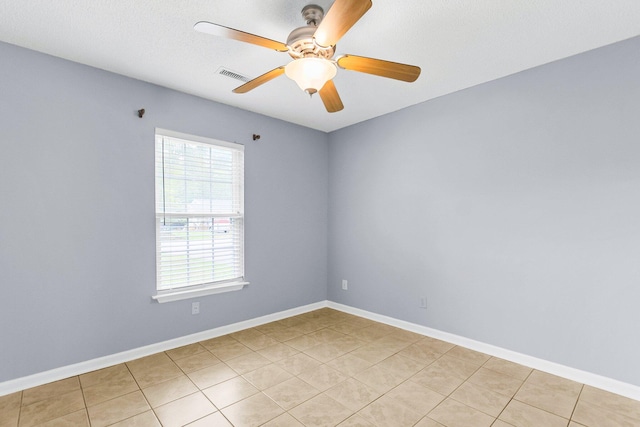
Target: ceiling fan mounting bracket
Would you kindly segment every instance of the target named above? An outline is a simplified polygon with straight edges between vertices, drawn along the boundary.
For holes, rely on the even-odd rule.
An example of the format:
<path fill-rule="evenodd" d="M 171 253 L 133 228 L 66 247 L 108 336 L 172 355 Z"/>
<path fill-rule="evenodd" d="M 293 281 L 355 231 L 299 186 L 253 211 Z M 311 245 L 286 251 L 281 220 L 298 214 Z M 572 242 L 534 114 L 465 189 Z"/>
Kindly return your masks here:
<path fill-rule="evenodd" d="M 307 24 L 308 25 L 318 26 L 322 20 L 324 16 L 324 10 L 320 6 L 313 4 L 309 4 L 303 8 L 301 12 L 302 16 Z"/>

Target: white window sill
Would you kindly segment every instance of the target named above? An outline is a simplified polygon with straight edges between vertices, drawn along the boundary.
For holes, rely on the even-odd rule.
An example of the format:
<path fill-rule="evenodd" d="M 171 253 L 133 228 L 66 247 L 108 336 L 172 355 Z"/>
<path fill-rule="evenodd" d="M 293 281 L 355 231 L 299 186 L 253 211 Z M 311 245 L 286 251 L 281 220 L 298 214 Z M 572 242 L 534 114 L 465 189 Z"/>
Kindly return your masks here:
<path fill-rule="evenodd" d="M 242 290 L 244 286 L 249 284 L 249 282 L 228 282 L 230 283 L 219 284 L 195 288 L 195 289 L 172 290 L 168 291 L 161 291 L 156 295 L 151 298 L 155 300 L 159 303 L 163 303 L 187 299 L 199 297 L 207 295 Z"/>

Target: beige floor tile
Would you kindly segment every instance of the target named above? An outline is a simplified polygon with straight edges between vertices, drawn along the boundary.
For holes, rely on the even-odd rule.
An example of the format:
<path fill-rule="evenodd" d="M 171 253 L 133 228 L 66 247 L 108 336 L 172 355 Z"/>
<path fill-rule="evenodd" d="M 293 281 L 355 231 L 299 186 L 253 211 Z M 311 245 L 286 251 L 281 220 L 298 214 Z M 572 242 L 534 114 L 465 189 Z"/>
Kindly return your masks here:
<path fill-rule="evenodd" d="M 388 371 L 382 368 L 378 365 L 375 365 L 353 376 L 357 380 L 367 385 L 380 393 L 385 393 L 403 382 L 406 378 L 405 376 L 397 373 Z"/>
<path fill-rule="evenodd" d="M 223 414 L 219 412 L 214 412 L 216 413 L 211 414 L 193 422 L 187 425 L 186 427 L 233 427 L 231 423 L 225 418 Z"/>
<path fill-rule="evenodd" d="M 293 356 L 299 353 L 299 351 L 287 345 L 280 343 L 258 350 L 258 353 L 272 362 L 276 362 Z"/>
<path fill-rule="evenodd" d="M 478 427 L 489 427 L 494 422 L 495 418 L 452 399 L 446 399 L 432 411 L 428 415 L 428 417 L 448 427 L 467 427 L 471 426 Z"/>
<path fill-rule="evenodd" d="M 345 380 L 349 377 L 326 365 L 320 365 L 311 370 L 305 371 L 298 375 L 300 379 L 310 384 L 317 389 L 321 391 L 324 391 Z"/>
<path fill-rule="evenodd" d="M 186 373 L 195 371 L 210 366 L 220 363 L 220 360 L 211 353 L 205 350 L 204 352 L 200 352 L 193 355 L 186 356 L 179 359 L 175 360 L 176 365 Z"/>
<path fill-rule="evenodd" d="M 455 357 L 477 365 L 481 365 L 488 361 L 491 356 L 472 350 L 459 346 L 455 346 L 446 353 L 447 355 Z"/>
<path fill-rule="evenodd" d="M 294 418 L 294 417 L 287 413 L 285 413 L 266 423 L 261 427 L 303 427 L 305 426 Z"/>
<path fill-rule="evenodd" d="M 355 412 L 361 409 L 372 402 L 376 399 L 381 396 L 381 393 L 359 381 L 353 378 L 351 378 L 338 384 L 326 391 L 324 394 L 339 402 L 349 409 Z"/>
<path fill-rule="evenodd" d="M 382 324 L 374 324 L 354 331 L 351 335 L 361 340 L 366 341 L 373 341 L 383 337 L 392 333 L 393 332 L 392 328 Z"/>
<path fill-rule="evenodd" d="M 579 424 L 572 421 L 571 420 L 568 427 L 586 427 L 583 425 Z M 505 423 L 504 422 L 504 427 L 511 427 L 511 426 Z M 500 425 L 499 427 L 501 427 Z"/>
<path fill-rule="evenodd" d="M 22 406 L 26 406 L 35 403 L 39 401 L 48 399 L 57 395 L 66 393 L 80 389 L 80 383 L 77 376 L 66 379 L 50 383 L 37 387 L 24 390 L 22 397 Z"/>
<path fill-rule="evenodd" d="M 90 425 L 86 409 L 80 410 L 59 418 L 38 425 L 38 427 L 89 427 Z"/>
<path fill-rule="evenodd" d="M 111 427 L 162 427 L 155 414 L 153 411 L 148 411 L 124 420 L 112 425 Z"/>
<path fill-rule="evenodd" d="M 336 324 L 329 327 L 329 328 L 341 333 L 346 334 L 353 335 L 356 330 L 361 329 L 366 326 L 364 326 L 356 325 L 349 322 L 342 322 L 337 324 Z"/>
<path fill-rule="evenodd" d="M 182 371 L 168 356 L 164 355 L 168 361 L 168 362 L 163 361 L 157 365 L 154 365 L 150 363 L 130 364 L 132 362 L 128 362 L 127 364 L 140 388 L 145 388 L 177 377 L 183 375 Z"/>
<path fill-rule="evenodd" d="M 293 376 L 293 375 L 278 366 L 273 364 L 269 364 L 243 375 L 244 378 L 250 382 L 257 388 L 260 390 L 264 390 L 287 380 Z"/>
<path fill-rule="evenodd" d="M 304 349 L 304 353 L 317 360 L 320 362 L 325 363 L 343 355 L 348 352 L 337 348 L 331 344 L 323 343 L 305 350 Z"/>
<path fill-rule="evenodd" d="M 395 354 L 379 363 L 376 365 L 388 371 L 398 375 L 406 379 L 414 375 L 427 366 L 427 364 L 410 358 L 405 357 L 399 354 Z"/>
<path fill-rule="evenodd" d="M 423 416 L 425 415 L 433 409 L 445 399 L 445 396 L 414 382 L 408 381 L 401 384 L 386 394 L 388 396 L 392 398 L 396 401 Z"/>
<path fill-rule="evenodd" d="M 318 322 L 312 321 L 304 321 L 292 326 L 292 329 L 296 330 L 304 334 L 308 334 L 316 331 L 323 328 L 325 325 L 322 324 Z"/>
<path fill-rule="evenodd" d="M 532 372 L 534 370 L 525 366 L 508 361 L 500 358 L 492 357 L 482 367 L 510 376 L 518 379 L 524 381 Z"/>
<path fill-rule="evenodd" d="M 229 380 L 205 389 L 202 391 L 218 409 L 224 408 L 241 400 L 251 396 L 259 392 L 253 385 L 243 378 L 238 376 Z"/>
<path fill-rule="evenodd" d="M 374 364 L 376 364 L 391 356 L 397 352 L 393 350 L 388 348 L 383 345 L 372 343 L 366 345 L 358 348 L 350 353 L 351 354 Z"/>
<path fill-rule="evenodd" d="M 628 417 L 620 413 L 613 412 L 580 400 L 578 403 L 572 417 L 572 420 L 580 424 L 591 427 L 636 427 L 640 426 L 640 421 L 636 419 Z"/>
<path fill-rule="evenodd" d="M 269 397 L 285 410 L 289 410 L 310 399 L 320 393 L 316 388 L 296 377 L 294 377 L 263 391 Z"/>
<path fill-rule="evenodd" d="M 268 333 L 280 331 L 286 329 L 287 329 L 287 327 L 277 321 L 273 321 L 275 322 L 270 322 L 262 325 L 256 326 L 254 329 L 264 334 L 268 334 Z"/>
<path fill-rule="evenodd" d="M 152 408 L 155 408 L 170 402 L 194 393 L 198 391 L 198 389 L 186 375 L 181 376 L 149 387 L 142 390 L 145 396 Z"/>
<path fill-rule="evenodd" d="M 369 368 L 374 364 L 351 354 L 346 354 L 338 358 L 327 362 L 327 365 L 345 374 L 345 375 L 352 376 Z"/>
<path fill-rule="evenodd" d="M 312 370 L 316 368 L 322 364 L 304 353 L 298 353 L 298 354 L 279 361 L 275 363 L 277 365 L 294 375 L 298 375 L 304 372 Z"/>
<path fill-rule="evenodd" d="M 239 342 L 228 335 L 221 336 L 202 341 L 199 343 L 208 350 L 211 351 L 218 348 Z"/>
<path fill-rule="evenodd" d="M 284 413 L 283 409 L 264 394 L 259 393 L 240 401 L 221 410 L 224 416 L 231 422 L 234 427 L 257 427 L 275 418 Z"/>
<path fill-rule="evenodd" d="M 233 338 L 240 342 L 246 341 L 255 338 L 260 337 L 265 335 L 255 328 L 250 328 L 242 330 L 229 334 Z"/>
<path fill-rule="evenodd" d="M 107 426 L 145 412 L 149 410 L 150 408 L 141 391 L 137 391 L 132 393 L 116 398 L 88 408 L 89 417 L 92 427 L 100 427 Z"/>
<path fill-rule="evenodd" d="M 195 384 L 201 390 L 226 381 L 237 376 L 236 372 L 225 364 L 224 363 L 221 363 L 196 371 L 188 373 L 188 376 Z"/>
<path fill-rule="evenodd" d="M 203 393 L 197 392 L 161 406 L 154 410 L 163 427 L 180 427 L 204 417 L 217 411 L 213 404 L 207 399 Z"/>
<path fill-rule="evenodd" d="M 348 335 L 344 335 L 344 336 L 333 341 L 331 343 L 337 349 L 346 353 L 353 351 L 356 349 L 366 345 L 366 343 Z"/>
<path fill-rule="evenodd" d="M 320 394 L 289 411 L 289 413 L 305 426 L 324 427 L 332 427 L 337 425 L 353 414 L 353 412 L 336 401 L 323 394 Z"/>
<path fill-rule="evenodd" d="M 320 344 L 318 341 L 312 338 L 307 335 L 301 335 L 294 338 L 284 341 L 284 344 L 288 345 L 300 351 L 303 351 L 316 345 Z"/>
<path fill-rule="evenodd" d="M 307 336 L 312 339 L 319 344 L 332 342 L 341 338 L 345 338 L 345 334 L 340 333 L 332 329 L 322 329 L 308 334 Z"/>
<path fill-rule="evenodd" d="M 100 384 L 113 378 L 122 378 L 132 376 L 127 366 L 123 363 L 102 369 L 83 374 L 78 377 L 83 388 L 91 387 Z"/>
<path fill-rule="evenodd" d="M 225 362 L 231 359 L 239 357 L 246 354 L 252 353 L 252 350 L 238 341 L 234 340 L 234 341 L 218 347 L 214 347 L 208 348 L 217 358 Z"/>
<path fill-rule="evenodd" d="M 400 404 L 394 399 L 388 396 L 383 396 L 373 402 L 358 412 L 358 414 L 368 421 L 377 426 L 384 427 L 388 426 L 401 427 L 407 427 L 415 425 L 423 416 L 405 406 Z"/>
<path fill-rule="evenodd" d="M 442 354 L 432 349 L 425 346 L 421 346 L 416 344 L 413 344 L 401 350 L 398 354 L 411 359 L 423 364 L 428 365 L 436 361 Z"/>
<path fill-rule="evenodd" d="M 170 350 L 164 352 L 174 361 L 203 352 L 207 351 L 206 348 L 199 343 L 196 343 Z"/>
<path fill-rule="evenodd" d="M 640 420 L 640 401 L 631 399 L 589 386 L 585 385 L 580 395 L 580 400 L 595 406 L 611 411 L 616 412 L 637 420 Z"/>
<path fill-rule="evenodd" d="M 296 329 L 286 328 L 281 330 L 267 333 L 267 335 L 282 343 L 286 341 L 291 340 L 295 338 L 299 337 L 304 334 Z"/>
<path fill-rule="evenodd" d="M 515 427 L 511 424 L 509 424 L 499 419 L 497 420 L 496 420 L 492 426 L 493 427 Z M 571 426 L 571 425 L 568 427 L 584 427 L 582 426 Z"/>
<path fill-rule="evenodd" d="M 433 420 L 428 417 L 425 417 L 419 421 L 414 427 L 446 427 L 441 424 Z M 497 427 L 497 424 L 493 423 L 492 427 Z M 510 426 L 508 427 L 512 427 L 514 426 Z"/>
<path fill-rule="evenodd" d="M 447 370 L 463 379 L 467 379 L 472 375 L 480 368 L 480 364 L 475 363 L 464 360 L 451 356 L 447 353 L 431 364 L 430 366 L 443 368 Z"/>
<path fill-rule="evenodd" d="M 451 343 L 434 338 L 430 337 L 425 337 L 420 340 L 416 342 L 416 345 L 433 350 L 434 351 L 441 354 L 444 354 L 456 346 Z"/>
<path fill-rule="evenodd" d="M 464 379 L 453 373 L 447 370 L 437 366 L 430 365 L 409 379 L 411 381 L 423 386 L 431 389 L 443 395 L 449 395 L 465 381 Z"/>
<path fill-rule="evenodd" d="M 138 385 L 129 371 L 124 365 L 119 365 L 113 371 L 109 368 L 99 371 L 95 371 L 94 376 L 84 379 L 80 378 L 83 385 L 83 395 L 87 406 L 92 406 L 135 391 L 139 389 Z"/>
<path fill-rule="evenodd" d="M 19 425 L 22 427 L 32 426 L 58 418 L 80 410 L 85 407 L 84 401 L 81 390 L 76 390 L 54 396 L 44 400 L 22 407 L 20 415 Z"/>
<path fill-rule="evenodd" d="M 263 334 L 248 338 L 243 340 L 243 339 L 239 340 L 240 342 L 254 351 L 262 349 L 279 343 L 279 341 L 274 338 L 267 335 Z"/>
<path fill-rule="evenodd" d="M 524 384 L 531 384 L 548 389 L 571 394 L 579 394 L 582 388 L 582 384 L 558 376 L 535 370 L 534 370 L 526 380 Z"/>
<path fill-rule="evenodd" d="M 423 339 L 425 337 L 419 334 L 404 330 L 396 328 L 392 333 L 376 340 L 376 342 L 381 342 L 386 343 L 391 346 L 395 346 L 400 345 L 404 348 Z"/>
<path fill-rule="evenodd" d="M 489 390 L 473 384 L 474 383 L 465 382 L 451 394 L 451 398 L 466 405 L 485 413 L 493 417 L 497 417 L 510 401 L 509 397 Z"/>
<path fill-rule="evenodd" d="M 148 369 L 155 368 L 161 365 L 168 364 L 174 364 L 171 358 L 163 352 L 126 362 L 127 366 L 135 376 L 135 372 L 143 371 Z"/>
<path fill-rule="evenodd" d="M 371 423 L 364 418 L 357 414 L 350 417 L 346 420 L 339 424 L 338 427 L 376 427 Z"/>
<path fill-rule="evenodd" d="M 522 381 L 516 378 L 482 367 L 468 379 L 469 382 L 498 393 L 511 397 L 516 393 L 523 383 Z"/>
<path fill-rule="evenodd" d="M 4 396 L 0 396 L 0 427 L 13 427 L 17 426 L 21 406 L 22 392 L 17 392 Z"/>
<path fill-rule="evenodd" d="M 226 364 L 238 373 L 243 374 L 254 370 L 267 365 L 271 363 L 268 359 L 262 356 L 258 353 L 251 351 L 253 352 L 242 355 L 236 358 L 230 359 L 226 361 Z"/>
<path fill-rule="evenodd" d="M 499 419 L 507 423 L 517 427 L 538 427 L 542 426 L 547 427 L 567 427 L 569 420 L 563 418 L 542 410 L 525 404 L 515 400 L 512 400 L 507 406 L 504 411 L 500 414 Z"/>
<path fill-rule="evenodd" d="M 569 419 L 574 409 L 577 402 L 580 389 L 574 390 L 567 390 L 555 388 L 547 386 L 542 386 L 526 381 L 514 397 L 514 399 L 535 407 L 560 416 Z"/>

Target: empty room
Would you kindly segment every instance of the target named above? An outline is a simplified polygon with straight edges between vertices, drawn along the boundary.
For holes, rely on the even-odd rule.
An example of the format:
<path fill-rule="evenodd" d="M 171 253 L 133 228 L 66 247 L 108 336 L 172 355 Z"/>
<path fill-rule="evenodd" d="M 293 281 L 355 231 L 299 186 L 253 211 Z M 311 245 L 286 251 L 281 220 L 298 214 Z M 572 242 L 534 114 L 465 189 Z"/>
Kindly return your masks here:
<path fill-rule="evenodd" d="M 0 10 L 0 427 L 61 426 L 174 426 L 585 427 L 640 426 L 640 1 L 460 0 L 317 0 L 232 1 L 2 0 Z"/>

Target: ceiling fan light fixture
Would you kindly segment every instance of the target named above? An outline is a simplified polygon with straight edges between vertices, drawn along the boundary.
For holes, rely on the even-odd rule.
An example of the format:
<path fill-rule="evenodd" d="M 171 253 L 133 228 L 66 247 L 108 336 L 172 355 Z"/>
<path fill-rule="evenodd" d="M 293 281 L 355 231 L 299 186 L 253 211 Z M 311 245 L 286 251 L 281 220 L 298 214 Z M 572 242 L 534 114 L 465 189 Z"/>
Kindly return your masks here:
<path fill-rule="evenodd" d="M 324 86 L 326 82 L 334 78 L 337 72 L 335 64 L 328 60 L 320 58 L 309 57 L 293 60 L 285 66 L 285 74 L 291 79 L 295 81 L 302 90 L 310 94 L 316 93 Z"/>

